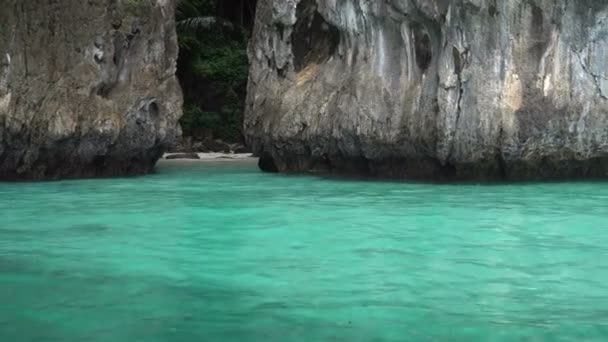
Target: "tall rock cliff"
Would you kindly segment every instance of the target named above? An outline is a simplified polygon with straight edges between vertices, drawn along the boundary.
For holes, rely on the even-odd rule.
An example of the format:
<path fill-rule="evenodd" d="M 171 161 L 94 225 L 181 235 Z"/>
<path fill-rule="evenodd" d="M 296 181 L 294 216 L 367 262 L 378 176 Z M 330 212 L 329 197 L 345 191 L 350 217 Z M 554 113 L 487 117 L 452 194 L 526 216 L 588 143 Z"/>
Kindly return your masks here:
<path fill-rule="evenodd" d="M 156 161 L 179 132 L 177 121 L 181 114 L 181 91 L 175 75 L 176 61 L 178 51 L 174 19 L 175 0 L 71 0 L 49 1 L 27 0 L 0 0 L 0 179 L 9 180 L 34 179 L 49 179 L 139 174 L 151 171 Z"/>
<path fill-rule="evenodd" d="M 245 128 L 250 143 L 261 156 L 261 167 L 268 170 L 297 171 L 319 170 L 384 177 L 446 179 L 554 179 L 576 177 L 608 177 L 608 1 L 602 0 L 261 0 L 258 5 L 257 22 L 250 50 L 251 70 Z"/>

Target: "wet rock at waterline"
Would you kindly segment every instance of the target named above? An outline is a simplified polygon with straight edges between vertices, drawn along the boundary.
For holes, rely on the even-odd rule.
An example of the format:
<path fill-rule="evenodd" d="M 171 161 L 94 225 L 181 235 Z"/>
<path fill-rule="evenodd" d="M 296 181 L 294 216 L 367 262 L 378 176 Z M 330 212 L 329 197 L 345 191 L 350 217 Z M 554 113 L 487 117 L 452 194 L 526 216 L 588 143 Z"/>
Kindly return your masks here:
<path fill-rule="evenodd" d="M 262 159 L 265 169 L 287 171 L 327 170 L 338 173 L 353 173 L 382 177 L 448 179 L 554 179 L 574 177 L 608 177 L 608 24 L 608 2 L 603 0 L 555 1 L 476 0 L 300 1 L 262 0 L 258 4 L 257 20 L 250 51 L 251 67 L 245 126 L 248 142 Z"/>
<path fill-rule="evenodd" d="M 69 0 L 46 2 L 31 0 L 0 0 L 0 130 L 0 180 L 49 179 L 137 174 L 150 171 L 167 146 L 171 146 L 179 130 L 177 121 L 181 114 L 181 92 L 175 75 L 176 61 L 178 51 L 174 19 L 174 0 L 130 1 L 95 0 L 91 1 Z"/>

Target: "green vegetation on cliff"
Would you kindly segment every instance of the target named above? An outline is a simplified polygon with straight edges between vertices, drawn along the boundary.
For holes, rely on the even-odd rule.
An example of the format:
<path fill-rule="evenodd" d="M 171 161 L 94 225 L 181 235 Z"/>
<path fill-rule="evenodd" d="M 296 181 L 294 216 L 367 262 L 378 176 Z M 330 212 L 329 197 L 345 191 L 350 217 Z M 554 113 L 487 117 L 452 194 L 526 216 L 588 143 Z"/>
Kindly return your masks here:
<path fill-rule="evenodd" d="M 218 0 L 181 0 L 176 11 L 180 49 L 178 64 L 178 76 L 184 92 L 184 116 L 180 121 L 185 135 L 201 139 L 211 137 L 233 142 L 242 140 L 241 126 L 246 90 L 248 67 L 246 48 L 255 8 L 255 1 L 241 0 L 226 1 Z"/>

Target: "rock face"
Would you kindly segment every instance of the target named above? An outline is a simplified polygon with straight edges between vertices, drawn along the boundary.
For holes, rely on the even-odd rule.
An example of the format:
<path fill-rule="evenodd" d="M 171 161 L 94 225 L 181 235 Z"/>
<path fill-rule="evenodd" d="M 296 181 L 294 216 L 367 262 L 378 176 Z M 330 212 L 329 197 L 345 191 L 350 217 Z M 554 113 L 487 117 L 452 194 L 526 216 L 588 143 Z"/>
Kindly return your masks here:
<path fill-rule="evenodd" d="M 178 51 L 174 19 L 175 0 L 67 0 L 42 2 L 35 0 L 0 0 L 0 109 L 0 180 L 51 179 L 139 174 L 151 171 L 156 161 L 179 134 L 177 121 L 181 115 L 181 91 L 175 75 L 176 61 Z"/>
<path fill-rule="evenodd" d="M 249 143 L 262 158 L 264 169 L 291 172 L 317 170 L 385 177 L 450 180 L 469 179 L 515 180 L 608 177 L 608 0 L 390 0 L 382 1 L 354 0 L 260 0 L 258 7 L 256 26 L 250 49 L 251 68 L 245 128 Z"/>

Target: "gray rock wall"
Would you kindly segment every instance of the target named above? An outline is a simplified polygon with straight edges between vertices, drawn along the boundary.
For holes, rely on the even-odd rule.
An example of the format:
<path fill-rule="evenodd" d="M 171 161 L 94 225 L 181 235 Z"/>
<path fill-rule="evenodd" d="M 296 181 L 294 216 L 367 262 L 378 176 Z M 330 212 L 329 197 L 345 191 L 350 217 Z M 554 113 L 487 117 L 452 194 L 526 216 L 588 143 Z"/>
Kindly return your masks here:
<path fill-rule="evenodd" d="M 390 0 L 260 0 L 258 7 L 256 26 L 250 50 L 251 68 L 245 127 L 249 142 L 262 157 L 261 168 L 286 172 L 325 171 L 383 177 L 441 179 L 486 179 L 513 180 L 608 177 L 608 0 Z"/>
<path fill-rule="evenodd" d="M 175 0 L 71 0 L 49 1 L 27 0 L 0 0 L 0 180 L 49 179 L 139 174 L 151 171 L 156 161 L 179 133 L 177 121 L 181 115 L 181 91 L 175 75 L 176 61 L 178 51 L 174 19 Z"/>

